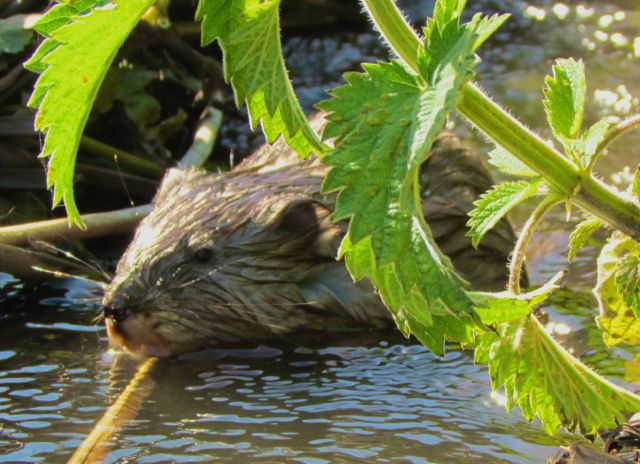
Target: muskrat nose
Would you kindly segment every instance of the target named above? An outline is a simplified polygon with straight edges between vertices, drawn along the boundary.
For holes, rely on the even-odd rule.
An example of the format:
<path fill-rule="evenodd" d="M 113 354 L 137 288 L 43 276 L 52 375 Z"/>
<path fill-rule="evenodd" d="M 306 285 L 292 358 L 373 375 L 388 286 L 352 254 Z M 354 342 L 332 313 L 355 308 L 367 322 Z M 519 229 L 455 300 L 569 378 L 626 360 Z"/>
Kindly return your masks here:
<path fill-rule="evenodd" d="M 114 322 L 119 323 L 123 321 L 127 317 L 128 313 L 127 308 L 120 306 L 104 305 L 103 307 L 103 311 L 105 318 L 111 318 Z"/>

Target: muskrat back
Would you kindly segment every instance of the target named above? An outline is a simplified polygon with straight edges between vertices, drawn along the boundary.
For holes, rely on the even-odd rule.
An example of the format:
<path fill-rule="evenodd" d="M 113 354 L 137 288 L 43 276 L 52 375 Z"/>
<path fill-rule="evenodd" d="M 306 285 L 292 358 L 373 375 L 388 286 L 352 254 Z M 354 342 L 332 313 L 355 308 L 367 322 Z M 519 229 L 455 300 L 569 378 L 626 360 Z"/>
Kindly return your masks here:
<path fill-rule="evenodd" d="M 142 221 L 131 243 L 117 266 L 116 274 L 104 297 L 103 303 L 110 340 L 130 351 L 156 355 L 171 355 L 229 342 L 265 340 L 307 330 L 334 332 L 391 326 L 390 314 L 380 301 L 368 282 L 353 283 L 343 263 L 336 261 L 337 249 L 346 230 L 345 222 L 331 223 L 330 218 L 336 196 L 321 194 L 321 184 L 327 169 L 318 159 L 301 160 L 281 140 L 270 146 L 265 146 L 230 172 L 220 174 L 208 173 L 201 169 L 171 169 L 165 177 L 156 196 L 153 212 Z M 423 210 L 436 240 L 463 276 L 479 289 L 499 289 L 507 278 L 506 261 L 515 239 L 508 223 L 503 221 L 485 237 L 481 246 L 475 251 L 465 233 L 467 214 L 477 196 L 491 186 L 491 179 L 478 156 L 462 145 L 455 136 L 446 133 L 439 136 L 422 171 Z"/>

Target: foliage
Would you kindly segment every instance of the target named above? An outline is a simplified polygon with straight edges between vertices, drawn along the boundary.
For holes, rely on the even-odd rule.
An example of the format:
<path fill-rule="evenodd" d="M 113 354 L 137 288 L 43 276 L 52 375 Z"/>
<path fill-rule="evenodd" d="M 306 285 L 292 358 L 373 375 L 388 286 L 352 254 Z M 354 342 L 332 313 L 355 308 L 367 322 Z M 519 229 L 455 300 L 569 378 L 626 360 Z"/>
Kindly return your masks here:
<path fill-rule="evenodd" d="M 151 0 L 119 1 L 114 4 L 102 4 L 83 0 L 75 4 L 59 4 L 50 9 L 35 26 L 36 30 L 47 37 L 26 65 L 30 69 L 40 73 L 28 105 L 38 109 L 35 121 L 36 128 L 45 134 L 45 142 L 39 157 L 48 158 L 47 184 L 49 188 L 53 187 L 53 206 L 58 205 L 63 199 L 69 215 L 70 222 L 83 226 L 73 195 L 73 169 L 80 139 L 92 105 L 102 82 L 119 48 L 150 4 Z"/>
<path fill-rule="evenodd" d="M 485 333 L 480 337 L 476 350 L 476 361 L 489 364 L 493 389 L 505 386 L 508 410 L 518 405 L 527 419 L 540 418 L 549 433 L 553 433 L 562 425 L 571 430 L 577 429 L 585 434 L 593 436 L 601 428 L 612 428 L 625 421 L 627 412 L 640 410 L 640 398 L 614 385 L 574 358 L 547 333 L 535 317 L 528 316 L 519 321 L 501 324 L 498 333 Z"/>
<path fill-rule="evenodd" d="M 638 317 L 640 309 L 640 244 L 632 239 L 621 234 L 615 233 L 603 248 L 598 260 L 598 284 L 595 291 L 600 307 L 599 323 L 603 330 L 605 343 L 609 345 L 615 345 L 621 343 L 640 344 L 640 321 Z"/>
<path fill-rule="evenodd" d="M 569 249 L 568 256 L 569 261 L 573 261 L 579 252 L 585 245 L 590 236 L 603 225 L 602 221 L 596 217 L 589 217 L 582 222 L 574 229 L 570 235 Z"/>
<path fill-rule="evenodd" d="M 540 184 L 539 178 L 531 182 L 523 181 L 511 182 L 507 182 L 497 185 L 487 192 L 478 200 L 473 204 L 477 207 L 469 214 L 470 218 L 467 224 L 470 229 L 467 235 L 471 236 L 473 245 L 477 247 L 483 236 L 490 230 L 512 209 L 520 203 L 536 194 Z"/>
<path fill-rule="evenodd" d="M 311 153 L 319 153 L 324 149 L 314 131 L 310 128 L 297 100 L 288 77 L 281 51 L 279 17 L 280 0 L 200 0 L 196 15 L 202 22 L 202 44 L 206 45 L 217 39 L 224 52 L 224 67 L 225 77 L 233 86 L 238 104 L 246 102 L 253 127 L 260 121 L 268 141 L 272 142 L 283 134 L 288 144 L 302 156 L 306 157 Z"/>
<path fill-rule="evenodd" d="M 246 104 L 253 127 L 260 122 L 269 142 L 281 136 L 302 156 L 319 153 L 331 168 L 323 189 L 339 193 L 333 219 L 349 219 L 349 228 L 340 250 L 354 278 L 370 278 L 405 335 L 412 334 L 436 353 L 442 353 L 447 339 L 476 349 L 476 360 L 488 363 L 494 388 L 505 387 L 509 408 L 518 404 L 527 418 L 539 417 L 551 433 L 562 425 L 589 435 L 640 408 L 640 398 L 609 383 L 568 354 L 542 327 L 534 310 L 556 288 L 558 277 L 536 291 L 520 294 L 516 285 L 500 293 L 470 292 L 435 243 L 422 214 L 418 187 L 419 170 L 450 113 L 456 109 L 497 142 L 489 161 L 508 175 L 529 178 L 498 184 L 479 199 L 469 221 L 472 243 L 477 246 L 486 232 L 519 203 L 538 194 L 546 195 L 525 225 L 512 262 L 520 264 L 537 223 L 557 197 L 583 208 L 591 215 L 572 232 L 568 258 L 572 260 L 595 230 L 606 223 L 638 239 L 640 212 L 637 202 L 601 186 L 590 174 L 605 145 L 621 134 L 601 120 L 582 132 L 584 108 L 587 95 L 584 63 L 571 59 L 558 60 L 546 80 L 543 103 L 553 135 L 564 149 L 562 154 L 520 125 L 470 84 L 478 58 L 475 51 L 508 18 L 504 15 L 485 17 L 477 13 L 467 24 L 460 21 L 466 0 L 438 0 L 419 37 L 407 26 L 392 0 L 360 0 L 399 59 L 363 66 L 363 72 L 345 74 L 346 85 L 333 90 L 331 98 L 319 105 L 329 114 L 321 140 L 308 125 L 287 75 L 280 44 L 279 0 L 200 0 L 196 15 L 202 23 L 202 44 L 218 41 L 223 51 L 225 79 L 234 87 L 237 105 Z M 148 0 L 81 0 L 54 5 L 35 27 L 46 38 L 26 66 L 40 74 L 29 104 L 38 108 L 36 127 L 46 135 L 41 157 L 48 157 L 48 183 L 54 190 L 54 206 L 64 199 L 71 223 L 82 224 L 73 199 L 73 169 L 78 143 L 96 94 L 121 44 L 152 2 Z M 600 319 L 608 343 L 640 341 L 637 322 L 640 298 L 640 245 L 631 238 L 616 234 L 605 247 L 598 264 Z M 511 282 L 519 282 L 518 266 L 513 264 Z M 637 175 L 632 190 L 638 196 L 640 185 Z"/>
<path fill-rule="evenodd" d="M 536 173 L 531 169 L 519 160 L 511 155 L 509 152 L 500 147 L 497 147 L 489 153 L 489 163 L 491 164 L 503 173 L 511 176 L 522 177 L 535 177 Z"/>

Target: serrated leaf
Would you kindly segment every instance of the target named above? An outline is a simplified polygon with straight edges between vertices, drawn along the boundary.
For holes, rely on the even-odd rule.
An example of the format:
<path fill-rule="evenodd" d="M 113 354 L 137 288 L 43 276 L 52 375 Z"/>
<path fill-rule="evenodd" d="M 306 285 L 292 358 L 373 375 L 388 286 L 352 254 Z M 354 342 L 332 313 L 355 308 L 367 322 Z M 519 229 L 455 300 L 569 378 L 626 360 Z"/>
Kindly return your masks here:
<path fill-rule="evenodd" d="M 515 294 L 508 291 L 498 292 L 468 292 L 469 297 L 472 299 L 476 311 L 485 325 L 492 325 L 500 323 L 516 321 L 520 320 L 529 315 L 534 307 L 542 303 L 558 288 L 558 284 L 564 276 L 564 272 L 560 272 L 543 286 L 533 291 L 522 294 Z"/>
<path fill-rule="evenodd" d="M 225 77 L 234 87 L 237 105 L 246 102 L 253 127 L 261 122 L 267 141 L 272 142 L 282 135 L 290 146 L 298 153 L 305 157 L 312 153 L 321 153 L 325 148 L 309 125 L 296 97 L 288 77 L 281 51 L 279 13 L 280 0 L 200 0 L 195 18 L 202 21 L 202 44 L 207 45 L 217 39 L 223 51 Z"/>
<path fill-rule="evenodd" d="M 570 235 L 568 259 L 569 261 L 573 261 L 577 255 L 577 254 L 585 245 L 590 236 L 603 225 L 603 221 L 596 217 L 590 217 L 577 225 Z"/>
<path fill-rule="evenodd" d="M 614 280 L 618 294 L 621 295 L 626 306 L 631 309 L 635 318 L 640 317 L 640 256 L 631 254 L 627 254 L 619 261 L 614 274 Z"/>
<path fill-rule="evenodd" d="M 523 321 L 500 324 L 498 334 L 488 332 L 479 336 L 476 348 L 476 362 L 488 363 L 494 391 L 504 386 L 507 399 L 507 411 L 517 405 L 528 420 L 539 417 L 549 433 L 555 433 L 562 425 L 569 430 L 578 430 L 587 435 L 595 435 L 598 430 L 614 428 L 640 409 L 640 398 L 608 381 L 583 364 L 569 353 L 547 333 L 534 316 L 528 316 Z"/>
<path fill-rule="evenodd" d="M 508 14 L 494 14 L 496 15 L 482 17 L 479 22 L 476 30 L 477 35 L 472 48 L 474 52 L 487 40 L 509 19 L 510 15 Z"/>
<path fill-rule="evenodd" d="M 639 262 L 636 258 L 640 257 L 640 244 L 631 238 L 619 233 L 614 233 L 602 249 L 598 261 L 598 282 L 594 292 L 598 300 L 600 313 L 598 318 L 598 322 L 604 332 L 603 336 L 606 344 L 612 346 L 621 343 L 640 344 L 640 320 L 636 315 L 638 311 L 638 302 L 636 281 L 638 270 L 632 267 Z"/>
<path fill-rule="evenodd" d="M 595 162 L 598 148 L 608 134 L 611 123 L 604 121 L 599 121 L 585 131 L 579 139 L 571 142 L 571 146 L 574 152 L 576 152 L 580 158 L 580 164 L 585 168 L 591 169 L 591 168 Z"/>
<path fill-rule="evenodd" d="M 49 188 L 53 187 L 53 207 L 63 200 L 68 213 L 70 223 L 83 226 L 73 195 L 73 177 L 75 160 L 80 139 L 94 100 L 104 77 L 119 48 L 153 0 L 120 0 L 76 15 L 65 5 L 54 6 L 41 20 L 49 36 L 41 45 L 27 65 L 41 72 L 29 102 L 30 107 L 37 107 L 35 128 L 45 134 L 45 142 L 39 157 L 48 157 L 47 182 Z M 56 17 L 56 27 L 51 26 L 51 17 Z"/>
<path fill-rule="evenodd" d="M 507 151 L 501 147 L 495 147 L 489 154 L 489 163 L 494 166 L 503 173 L 514 176 L 525 177 L 534 177 L 538 174 L 518 159 L 516 158 Z"/>
<path fill-rule="evenodd" d="M 451 16 L 443 12 L 443 18 L 451 18 L 446 20 L 430 19 L 423 31 L 425 37 L 423 46 L 418 50 L 418 60 L 421 76 L 428 84 L 432 84 L 439 79 L 438 74 L 442 68 L 453 61 L 459 60 L 464 56 L 465 66 L 460 69 L 472 70 L 474 65 L 473 60 L 474 45 L 479 36 L 478 31 L 483 17 L 479 14 L 474 17 L 471 22 L 461 25 L 459 23 L 459 16 Z M 469 76 L 459 76 L 465 79 Z"/>
<path fill-rule="evenodd" d="M 339 191 L 333 219 L 350 218 L 349 230 L 341 248 L 351 272 L 357 277 L 365 276 L 372 280 L 402 331 L 409 331 L 436 353 L 443 353 L 445 338 L 467 343 L 472 341 L 472 329 L 477 322 L 476 316 L 449 259 L 439 251 L 422 216 L 422 209 L 416 195 L 418 187 L 418 170 L 428 154 L 434 139 L 445 123 L 447 114 L 455 107 L 456 93 L 470 75 L 469 52 L 474 36 L 473 30 L 461 30 L 453 49 L 459 54 L 448 54 L 432 77 L 428 89 L 422 89 L 416 78 L 397 62 L 364 65 L 365 72 L 344 75 L 349 85 L 333 90 L 333 98 L 320 104 L 328 113 L 324 137 L 334 139 L 334 149 L 323 158 L 332 168 L 325 180 L 324 191 Z"/>
<path fill-rule="evenodd" d="M 544 90 L 545 100 L 543 101 L 548 120 L 555 137 L 565 145 L 567 139 L 576 139 L 579 135 L 583 117 L 586 94 L 586 82 L 584 65 L 581 60 L 576 61 L 572 59 L 559 59 L 553 67 L 553 75 L 545 78 L 546 87 Z"/>
<path fill-rule="evenodd" d="M 0 53 L 13 54 L 20 53 L 30 41 L 33 34 L 30 30 L 26 30 L 24 25 L 25 15 L 17 15 L 4 19 L 0 19 Z"/>
<path fill-rule="evenodd" d="M 535 179 L 530 182 L 526 181 L 506 182 L 495 186 L 490 190 L 482 195 L 480 199 L 474 202 L 476 208 L 469 213 L 470 218 L 466 225 L 471 228 L 466 235 L 472 238 L 473 247 L 477 247 L 482 237 L 502 219 L 513 207 L 536 194 L 540 185 L 540 179 Z"/>

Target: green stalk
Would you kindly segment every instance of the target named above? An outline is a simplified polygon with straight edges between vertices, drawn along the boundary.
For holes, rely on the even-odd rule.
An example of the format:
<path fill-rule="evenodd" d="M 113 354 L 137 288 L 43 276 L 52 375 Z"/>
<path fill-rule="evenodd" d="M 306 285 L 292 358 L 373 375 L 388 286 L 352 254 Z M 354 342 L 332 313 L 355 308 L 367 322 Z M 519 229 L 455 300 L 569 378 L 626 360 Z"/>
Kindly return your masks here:
<path fill-rule="evenodd" d="M 536 208 L 530 216 L 519 235 L 517 243 L 513 253 L 513 257 L 509 265 L 510 274 L 507 289 L 512 293 L 517 295 L 521 293 L 520 284 L 522 272 L 526 255 L 526 251 L 535 231 L 548 212 L 555 206 L 563 200 L 555 195 L 550 195 L 543 200 Z"/>
<path fill-rule="evenodd" d="M 497 105 L 476 86 L 471 82 L 463 87 L 457 106 L 458 111 L 498 145 L 504 148 L 540 175 L 555 192 L 570 200 L 590 213 L 598 217 L 640 242 L 640 207 L 638 203 L 623 197 L 601 182 L 588 175 L 582 176 L 577 166 Z M 413 29 L 409 26 L 396 6 L 393 0 L 361 0 L 377 28 L 397 55 L 418 74 L 417 53 L 422 43 Z"/>

